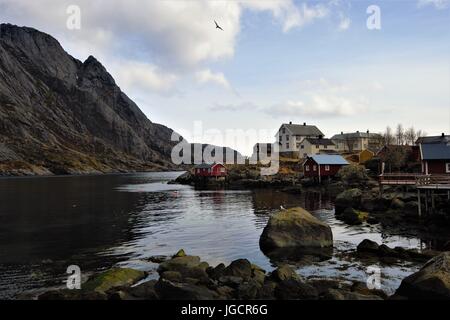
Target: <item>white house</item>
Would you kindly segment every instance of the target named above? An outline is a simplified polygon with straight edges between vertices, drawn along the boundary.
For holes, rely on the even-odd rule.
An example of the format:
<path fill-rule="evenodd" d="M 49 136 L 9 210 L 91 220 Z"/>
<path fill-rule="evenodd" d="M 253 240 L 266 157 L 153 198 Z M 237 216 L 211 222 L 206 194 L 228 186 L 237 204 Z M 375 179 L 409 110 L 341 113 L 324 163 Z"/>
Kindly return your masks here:
<path fill-rule="evenodd" d="M 296 154 L 302 156 L 301 147 L 302 141 L 306 138 L 318 139 L 322 139 L 324 135 L 316 126 L 312 125 L 308 125 L 305 123 L 302 125 L 297 124 L 293 124 L 291 122 L 288 124 L 283 124 L 278 131 L 276 135 L 276 141 L 279 145 L 279 153 L 291 153 Z"/>

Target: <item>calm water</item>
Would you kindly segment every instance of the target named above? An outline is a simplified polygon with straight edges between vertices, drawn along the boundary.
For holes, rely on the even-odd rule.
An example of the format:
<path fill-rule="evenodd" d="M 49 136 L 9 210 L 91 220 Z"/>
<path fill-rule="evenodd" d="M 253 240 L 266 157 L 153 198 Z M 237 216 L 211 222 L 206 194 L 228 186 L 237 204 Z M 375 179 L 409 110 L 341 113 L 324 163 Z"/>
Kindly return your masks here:
<path fill-rule="evenodd" d="M 168 181 L 176 177 L 181 173 L 141 173 L 143 174 L 69 177 L 0 179 L 0 298 L 11 298 L 28 290 L 61 285 L 68 265 L 75 264 L 80 266 L 85 275 L 97 270 L 117 264 L 152 271 L 158 266 L 144 260 L 152 255 L 170 255 L 183 247 L 188 254 L 198 255 L 213 265 L 223 262 L 228 263 L 235 259 L 246 258 L 268 270 L 273 269 L 273 264 L 259 249 L 259 238 L 270 214 L 282 207 L 302 206 L 311 211 L 314 215 L 332 226 L 335 243 L 334 257 L 330 260 L 298 268 L 299 273 L 307 277 L 341 277 L 366 281 L 366 267 L 357 261 L 344 261 L 339 254 L 355 248 L 358 243 L 366 238 L 392 246 L 418 248 L 422 245 L 419 239 L 386 234 L 376 226 L 347 226 L 334 218 L 334 208 L 329 199 L 319 194 L 290 195 L 272 190 L 244 191 L 225 190 L 211 191 L 196 190 L 190 186 L 168 185 Z M 418 266 L 406 263 L 389 267 L 380 265 L 382 272 L 382 289 L 390 293 L 397 288 L 402 278 L 417 270 Z"/>

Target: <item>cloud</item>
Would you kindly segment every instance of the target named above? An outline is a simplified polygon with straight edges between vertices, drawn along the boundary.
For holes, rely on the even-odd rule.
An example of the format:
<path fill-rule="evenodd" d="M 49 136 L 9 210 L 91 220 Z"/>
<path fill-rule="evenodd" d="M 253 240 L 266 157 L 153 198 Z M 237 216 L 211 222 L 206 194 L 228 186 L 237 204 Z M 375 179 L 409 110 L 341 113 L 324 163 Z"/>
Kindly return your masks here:
<path fill-rule="evenodd" d="M 243 102 L 242 102 L 234 104 L 225 104 L 217 103 L 215 104 L 209 108 L 212 111 L 229 111 L 233 112 L 235 111 L 254 110 L 258 110 L 259 108 L 257 105 L 251 102 L 247 101 Z"/>
<path fill-rule="evenodd" d="M 223 73 L 217 72 L 219 73 L 214 73 L 209 69 L 203 69 L 205 70 L 198 71 L 195 76 L 196 76 L 197 83 L 198 82 L 202 84 L 207 83 L 214 83 L 228 89 L 230 88 L 230 85 Z"/>
<path fill-rule="evenodd" d="M 419 0 L 418 3 L 418 7 L 423 7 L 431 5 L 440 10 L 448 8 L 450 3 L 450 0 Z"/>
<path fill-rule="evenodd" d="M 116 65 L 118 65 L 115 70 L 115 74 L 117 75 L 117 82 L 124 87 L 125 91 L 140 90 L 146 91 L 148 90 L 163 93 L 169 92 L 178 78 L 176 75 L 161 71 L 157 66 L 146 63 L 130 61 L 122 61 Z"/>

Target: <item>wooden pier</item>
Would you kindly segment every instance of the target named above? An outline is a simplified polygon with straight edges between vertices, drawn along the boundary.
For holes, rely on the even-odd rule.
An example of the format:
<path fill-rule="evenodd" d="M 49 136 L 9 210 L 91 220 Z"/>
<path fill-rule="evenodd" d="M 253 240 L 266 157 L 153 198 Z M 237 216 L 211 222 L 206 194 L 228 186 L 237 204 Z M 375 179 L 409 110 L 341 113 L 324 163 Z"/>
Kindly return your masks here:
<path fill-rule="evenodd" d="M 425 209 L 426 213 L 433 212 L 435 211 L 435 200 L 436 196 L 446 196 L 450 201 L 450 175 L 437 175 L 405 173 L 384 173 L 380 175 L 380 179 L 379 181 L 381 194 L 383 191 L 383 186 L 387 185 L 396 186 L 415 186 L 417 190 L 418 204 L 418 212 L 419 216 L 422 216 L 422 196 L 424 196 L 423 202 L 425 205 Z"/>

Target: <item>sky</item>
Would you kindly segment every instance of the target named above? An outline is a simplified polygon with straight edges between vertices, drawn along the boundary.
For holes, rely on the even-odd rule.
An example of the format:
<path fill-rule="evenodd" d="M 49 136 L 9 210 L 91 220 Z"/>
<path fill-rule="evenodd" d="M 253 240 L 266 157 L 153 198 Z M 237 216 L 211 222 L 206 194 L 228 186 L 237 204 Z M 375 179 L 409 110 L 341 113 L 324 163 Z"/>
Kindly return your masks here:
<path fill-rule="evenodd" d="M 388 126 L 394 127 L 400 122 L 405 127 L 414 127 L 434 136 L 450 130 L 450 0 L 327 0 L 321 1 L 273 0 L 157 0 L 147 1 L 127 0 L 0 0 L 0 21 L 35 28 L 55 36 L 68 53 L 83 61 L 92 54 L 107 68 L 123 91 L 136 102 L 151 121 L 164 124 L 183 135 L 188 141 L 228 145 L 249 156 L 255 142 L 274 142 L 275 133 L 283 122 L 315 124 L 328 137 L 341 132 L 364 131 L 381 132 Z M 379 15 L 367 9 L 374 4 L 379 10 Z M 215 29 L 214 19 L 224 30 Z"/>

